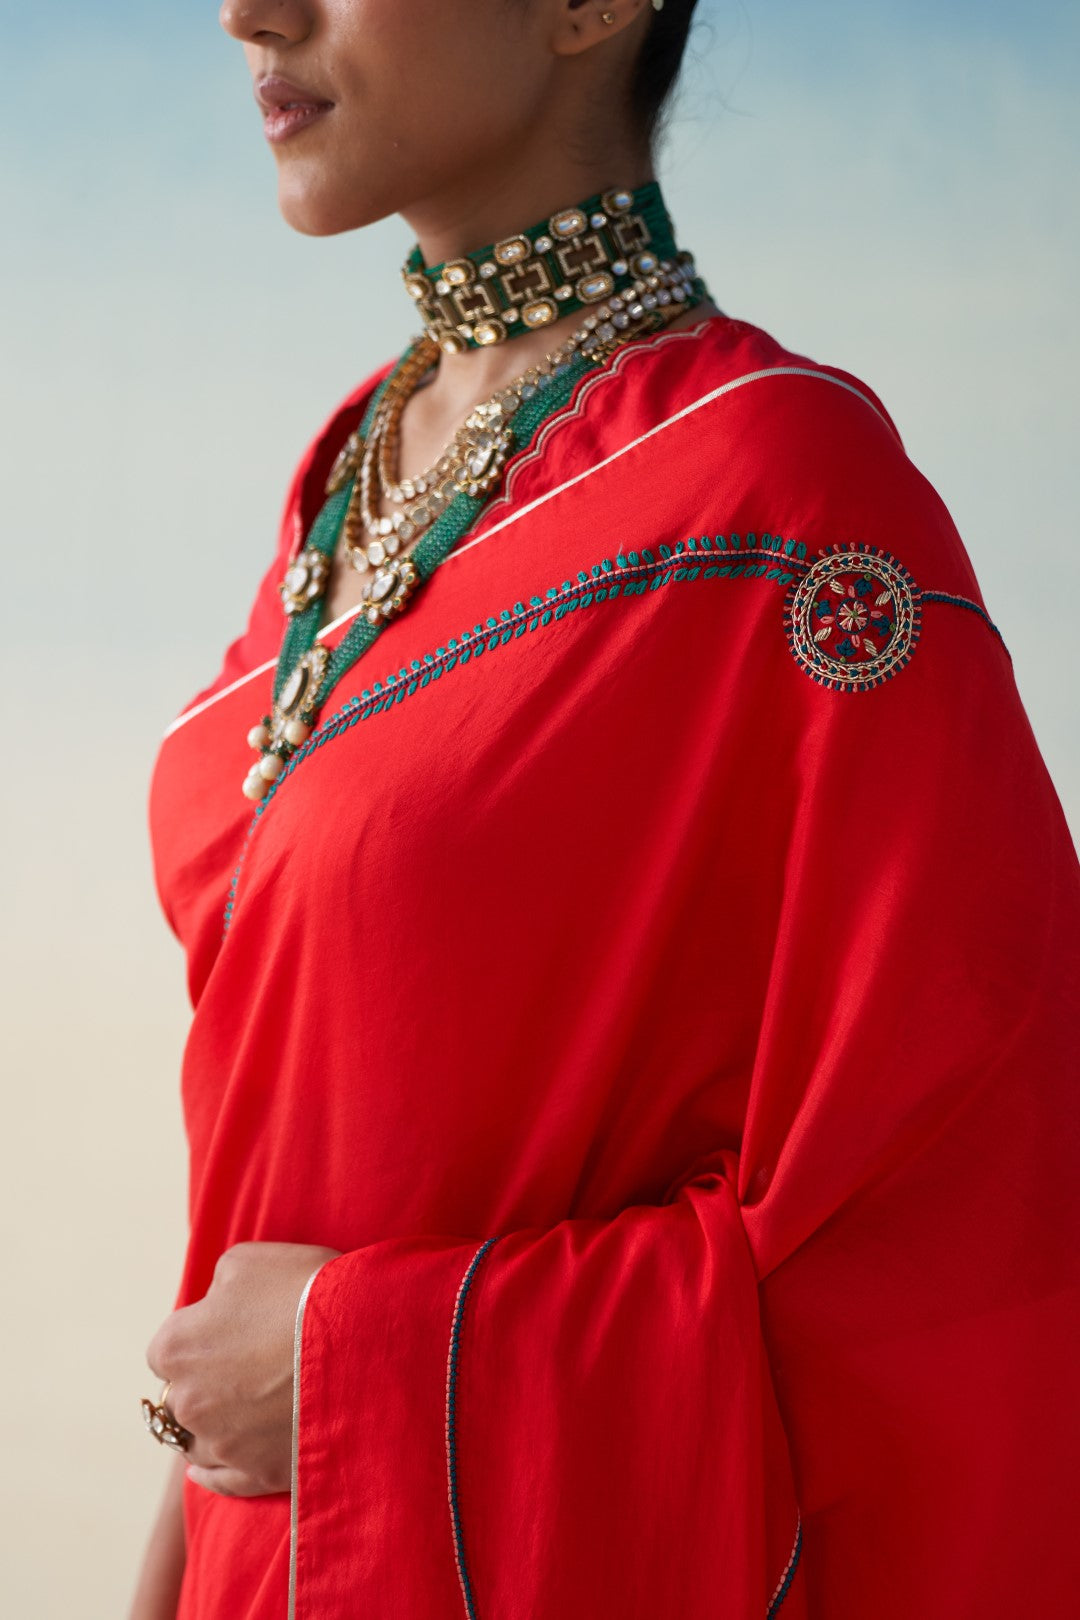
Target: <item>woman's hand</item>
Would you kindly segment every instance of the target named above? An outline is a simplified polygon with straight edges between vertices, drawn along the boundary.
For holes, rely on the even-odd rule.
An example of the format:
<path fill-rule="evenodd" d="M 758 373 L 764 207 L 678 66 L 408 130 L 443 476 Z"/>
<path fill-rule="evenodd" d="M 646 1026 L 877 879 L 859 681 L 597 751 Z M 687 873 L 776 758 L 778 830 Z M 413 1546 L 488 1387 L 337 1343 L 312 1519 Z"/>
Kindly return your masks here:
<path fill-rule="evenodd" d="M 334 1248 L 273 1242 L 243 1242 L 228 1249 L 219 1257 L 209 1291 L 200 1301 L 172 1312 L 157 1330 L 147 1350 L 147 1362 L 156 1376 L 172 1382 L 166 1403 L 178 1421 L 195 1436 L 186 1452 L 189 1478 L 213 1492 L 234 1496 L 254 1496 L 290 1490 L 294 1332 L 297 1306 L 307 1280 L 322 1263 L 342 1253 Z"/>

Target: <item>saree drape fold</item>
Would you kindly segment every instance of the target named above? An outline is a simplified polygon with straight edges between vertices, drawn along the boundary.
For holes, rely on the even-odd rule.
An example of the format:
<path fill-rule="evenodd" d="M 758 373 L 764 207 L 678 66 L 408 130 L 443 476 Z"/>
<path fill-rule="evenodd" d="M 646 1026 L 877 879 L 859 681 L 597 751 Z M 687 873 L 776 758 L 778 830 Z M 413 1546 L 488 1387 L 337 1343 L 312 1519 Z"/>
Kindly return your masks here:
<path fill-rule="evenodd" d="M 398 1240 L 349 1253 L 319 1272 L 305 1308 L 298 1510 L 302 1527 L 297 1589 L 311 1614 L 345 1613 L 360 1589 L 374 1613 L 555 1614 L 703 1614 L 707 1593 L 722 1590 L 732 1613 L 764 1615 L 777 1599 L 800 1531 L 788 1456 L 763 1347 L 754 1274 L 734 1190 L 735 1154 L 717 1154 L 662 1207 L 632 1206 L 608 1221 L 577 1218 L 474 1245 Z M 447 1518 L 448 1495 L 454 1559 L 430 1528 Z M 407 1569 L 384 1557 L 390 1543 L 414 1549 Z M 360 1392 L 342 1408 L 341 1386 Z M 332 1495 L 315 1482 L 333 1478 Z"/>
<path fill-rule="evenodd" d="M 278 553 L 218 677 L 170 727 L 155 768 L 151 807 L 158 892 L 187 953 L 195 1012 L 182 1079 L 191 1161 L 191 1239 L 176 1304 L 202 1296 L 222 1248 L 249 1238 L 322 1243 L 345 1251 L 313 1275 L 299 1317 L 294 1477 L 291 1495 L 234 1501 L 185 1485 L 189 1553 L 180 1620 L 596 1620 L 762 1620 L 999 1620 L 1070 1613 L 1076 1599 L 1067 1554 L 1076 1448 L 1077 1080 L 1080 876 L 1067 827 L 964 548 L 939 498 L 908 460 L 881 402 L 854 377 L 788 353 L 757 328 L 722 317 L 629 349 L 603 369 L 512 466 L 504 494 L 333 695 L 319 731 L 253 818 L 239 798 L 247 730 L 265 708 L 281 626 L 275 583 L 317 505 L 325 472 L 375 379 L 349 399 L 314 443 L 289 493 Z"/>

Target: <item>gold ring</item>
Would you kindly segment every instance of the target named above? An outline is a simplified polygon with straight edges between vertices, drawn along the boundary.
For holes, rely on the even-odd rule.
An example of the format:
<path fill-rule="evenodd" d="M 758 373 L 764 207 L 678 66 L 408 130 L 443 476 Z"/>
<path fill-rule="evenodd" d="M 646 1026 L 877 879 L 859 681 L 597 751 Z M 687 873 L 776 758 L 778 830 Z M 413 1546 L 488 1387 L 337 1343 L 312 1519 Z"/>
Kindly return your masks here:
<path fill-rule="evenodd" d="M 166 1380 L 157 1404 L 144 1397 L 140 1400 L 146 1427 L 159 1443 L 181 1451 L 186 1451 L 194 1438 L 193 1434 L 181 1425 L 166 1405 L 166 1399 L 173 1380 Z"/>

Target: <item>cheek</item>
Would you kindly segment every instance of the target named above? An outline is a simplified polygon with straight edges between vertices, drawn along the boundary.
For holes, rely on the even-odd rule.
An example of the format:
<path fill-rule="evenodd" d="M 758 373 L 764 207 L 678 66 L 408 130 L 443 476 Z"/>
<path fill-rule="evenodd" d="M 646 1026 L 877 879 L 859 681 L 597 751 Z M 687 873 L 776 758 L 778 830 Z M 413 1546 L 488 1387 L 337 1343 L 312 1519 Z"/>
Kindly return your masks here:
<path fill-rule="evenodd" d="M 435 6 L 424 0 L 359 0 L 353 5 L 337 0 L 337 27 L 327 25 L 319 54 L 328 84 L 333 84 L 337 106 L 324 123 L 278 151 L 281 208 L 290 225 L 312 234 L 328 234 L 358 227 L 399 210 L 416 199 L 483 172 L 483 167 L 517 149 L 542 114 L 545 58 L 519 34 L 507 33 L 504 1 L 460 0 Z M 502 25 L 484 36 L 482 20 L 495 9 Z"/>
<path fill-rule="evenodd" d="M 545 63 L 538 41 L 522 24 L 531 15 L 521 0 L 335 0 L 338 16 L 335 30 L 337 61 L 330 64 L 333 78 L 348 94 L 348 124 L 362 126 L 369 141 L 445 155 L 452 148 L 473 150 L 483 142 L 510 136 L 536 98 Z"/>

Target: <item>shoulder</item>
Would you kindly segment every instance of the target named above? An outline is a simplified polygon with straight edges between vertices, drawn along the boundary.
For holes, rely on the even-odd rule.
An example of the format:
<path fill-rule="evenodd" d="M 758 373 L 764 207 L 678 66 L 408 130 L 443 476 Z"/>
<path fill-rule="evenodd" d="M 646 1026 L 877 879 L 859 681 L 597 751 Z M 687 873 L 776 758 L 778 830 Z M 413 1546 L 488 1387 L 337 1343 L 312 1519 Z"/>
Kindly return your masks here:
<path fill-rule="evenodd" d="M 888 406 L 864 379 L 842 368 L 791 351 L 761 329 L 743 321 L 711 322 L 675 390 L 655 444 L 683 504 L 688 534 L 707 530 L 779 534 L 796 543 L 808 565 L 837 550 L 887 555 L 923 589 L 967 598 L 986 611 L 970 555 L 940 494 L 909 457 Z"/>
<path fill-rule="evenodd" d="M 1008 657 L 984 600 L 969 553 L 941 496 L 909 457 L 888 407 L 871 385 L 845 369 L 790 351 L 763 330 L 740 320 L 708 322 L 693 345 L 659 354 L 653 422 L 641 437 L 640 456 L 662 472 L 667 535 L 696 536 L 686 542 L 703 574 L 723 579 L 757 574 L 773 588 L 739 595 L 742 611 L 764 617 L 764 643 L 792 674 L 799 668 L 821 692 L 873 690 L 907 667 L 919 645 L 921 674 L 932 677 L 928 690 L 978 663 L 1006 675 Z M 780 619 L 793 661 L 781 655 Z M 924 683 L 903 681 L 909 697 Z"/>

